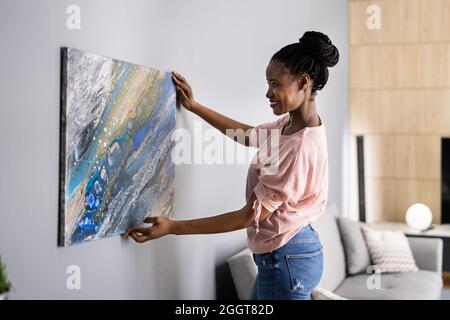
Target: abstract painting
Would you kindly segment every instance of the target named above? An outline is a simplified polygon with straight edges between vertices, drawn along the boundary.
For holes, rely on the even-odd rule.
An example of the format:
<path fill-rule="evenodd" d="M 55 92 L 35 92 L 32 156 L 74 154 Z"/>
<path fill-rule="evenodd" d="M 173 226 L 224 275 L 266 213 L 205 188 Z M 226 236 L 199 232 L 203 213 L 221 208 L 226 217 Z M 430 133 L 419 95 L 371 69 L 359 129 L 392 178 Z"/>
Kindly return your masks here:
<path fill-rule="evenodd" d="M 172 216 L 174 200 L 174 164 L 170 158 L 174 143 L 171 138 L 176 122 L 176 95 L 170 72 L 163 72 L 72 48 L 61 48 L 61 121 L 60 144 L 60 203 L 59 246 L 67 246 L 105 237 L 123 234 L 130 227 L 141 224 L 145 216 Z"/>

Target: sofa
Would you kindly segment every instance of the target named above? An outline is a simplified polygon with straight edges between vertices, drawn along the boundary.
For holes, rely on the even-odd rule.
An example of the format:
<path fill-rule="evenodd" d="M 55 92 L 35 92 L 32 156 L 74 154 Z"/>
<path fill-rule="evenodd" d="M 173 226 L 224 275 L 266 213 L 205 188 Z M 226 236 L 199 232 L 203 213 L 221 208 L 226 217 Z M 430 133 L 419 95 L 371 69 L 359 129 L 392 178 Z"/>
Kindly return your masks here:
<path fill-rule="evenodd" d="M 311 224 L 319 234 L 322 243 L 324 256 L 324 269 L 321 280 L 316 289 L 324 290 L 336 297 L 349 299 L 368 300 L 393 300 L 408 299 L 415 300 L 440 299 L 443 285 L 442 276 L 442 267 L 443 245 L 441 238 L 434 238 L 408 237 L 408 242 L 419 271 L 395 273 L 373 273 L 369 267 L 366 272 L 348 274 L 347 262 L 351 252 L 347 252 L 343 241 L 339 219 L 346 219 L 341 217 L 336 205 L 328 205 L 325 213 L 316 221 Z M 257 267 L 253 259 L 252 252 L 246 248 L 227 259 L 228 264 L 237 294 L 239 299 L 244 300 L 249 299 L 257 271 Z M 368 285 L 374 276 L 379 276 L 379 285 L 375 287 Z"/>

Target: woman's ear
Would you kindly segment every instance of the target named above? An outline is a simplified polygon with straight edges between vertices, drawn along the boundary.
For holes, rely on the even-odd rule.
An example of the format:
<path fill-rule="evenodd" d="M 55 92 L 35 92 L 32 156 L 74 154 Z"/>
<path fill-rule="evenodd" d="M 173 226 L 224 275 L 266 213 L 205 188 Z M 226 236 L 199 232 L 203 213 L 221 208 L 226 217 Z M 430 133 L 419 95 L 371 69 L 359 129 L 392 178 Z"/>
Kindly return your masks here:
<path fill-rule="evenodd" d="M 310 82 L 310 77 L 306 74 L 305 73 L 301 75 L 298 80 L 298 84 L 299 90 L 305 90 L 308 86 L 309 80 Z"/>

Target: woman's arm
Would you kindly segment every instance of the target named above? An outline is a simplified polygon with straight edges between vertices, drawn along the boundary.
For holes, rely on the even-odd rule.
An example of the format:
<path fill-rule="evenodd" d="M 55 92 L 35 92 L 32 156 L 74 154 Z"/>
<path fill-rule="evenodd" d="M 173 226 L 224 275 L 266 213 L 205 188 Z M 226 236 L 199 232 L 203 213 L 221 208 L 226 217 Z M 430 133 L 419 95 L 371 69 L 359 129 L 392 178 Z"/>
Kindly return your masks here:
<path fill-rule="evenodd" d="M 206 107 L 195 101 L 191 87 L 184 77 L 173 71 L 173 80 L 176 87 L 177 93 L 181 100 L 182 105 L 188 110 L 191 111 L 199 116 L 211 125 L 228 137 L 241 144 L 249 147 L 249 137 L 250 129 L 254 127 L 236 121 Z M 226 129 L 232 129 L 228 136 L 227 134 Z"/>
<path fill-rule="evenodd" d="M 254 127 L 239 122 L 225 116 L 204 106 L 197 102 L 195 106 L 192 111 L 221 132 L 228 137 L 241 144 L 249 147 L 249 138 L 250 130 Z M 233 129 L 232 134 L 227 135 L 226 129 Z"/>
<path fill-rule="evenodd" d="M 180 235 L 193 234 L 200 234 L 223 233 L 242 229 L 251 225 L 254 219 L 253 202 L 257 198 L 253 192 L 251 197 L 244 207 L 238 210 L 229 212 L 219 215 L 196 219 L 180 221 L 176 221 L 163 217 L 148 217 L 143 221 L 154 224 L 150 227 L 139 227 L 128 229 L 124 236 L 131 236 L 135 241 L 140 243 L 170 234 Z M 271 213 L 263 205 L 261 209 L 260 221 L 265 220 Z"/>
<path fill-rule="evenodd" d="M 252 196 L 244 207 L 236 211 L 233 211 L 210 217 L 181 221 L 173 221 L 172 230 L 173 234 L 179 235 L 188 234 L 200 234 L 221 233 L 239 230 L 250 226 L 253 222 L 254 212 L 252 208 L 252 204 L 256 197 L 253 192 Z M 262 220 L 272 213 L 263 208 L 266 212 L 261 211 L 261 220 Z"/>

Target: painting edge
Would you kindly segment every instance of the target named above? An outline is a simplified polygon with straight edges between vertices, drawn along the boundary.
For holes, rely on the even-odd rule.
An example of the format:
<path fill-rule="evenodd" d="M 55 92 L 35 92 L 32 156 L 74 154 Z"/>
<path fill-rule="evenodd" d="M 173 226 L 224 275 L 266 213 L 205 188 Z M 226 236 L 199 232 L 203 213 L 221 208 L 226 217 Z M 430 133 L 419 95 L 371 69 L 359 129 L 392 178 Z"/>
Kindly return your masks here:
<path fill-rule="evenodd" d="M 58 239 L 58 246 L 65 247 L 65 210 L 65 166 L 66 156 L 65 152 L 66 144 L 66 101 L 67 67 L 68 47 L 61 47 L 60 50 L 60 104 L 60 139 L 59 162 L 59 200 Z"/>

